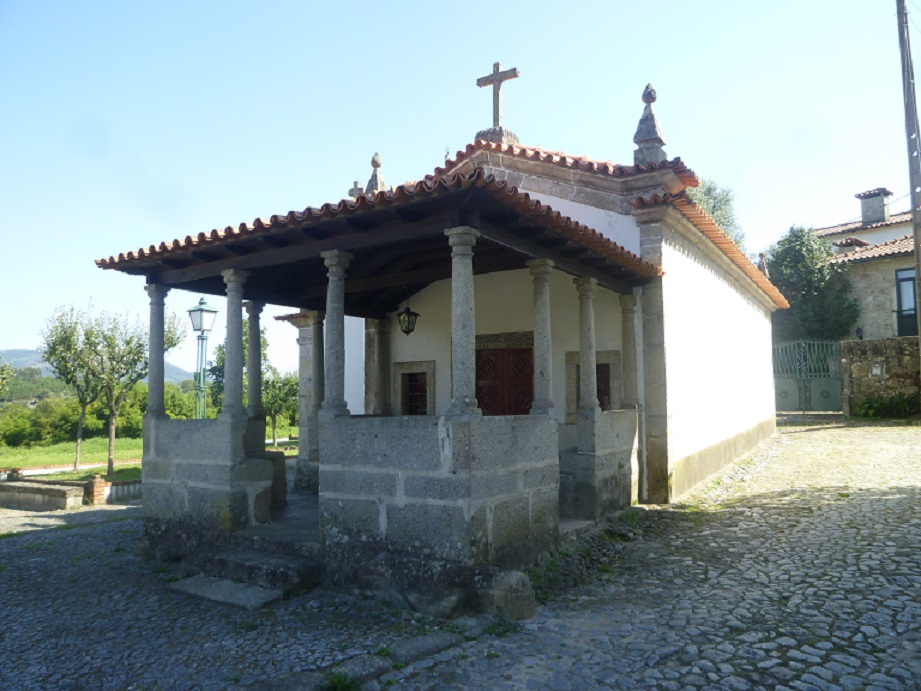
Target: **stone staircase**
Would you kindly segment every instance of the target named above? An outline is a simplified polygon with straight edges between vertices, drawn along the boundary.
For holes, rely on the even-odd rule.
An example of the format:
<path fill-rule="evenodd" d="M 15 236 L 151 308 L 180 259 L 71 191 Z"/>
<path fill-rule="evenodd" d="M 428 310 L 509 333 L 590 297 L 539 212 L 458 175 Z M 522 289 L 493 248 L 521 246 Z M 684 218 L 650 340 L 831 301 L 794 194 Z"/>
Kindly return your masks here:
<path fill-rule="evenodd" d="M 253 608 L 273 602 L 284 595 L 306 591 L 317 587 L 323 580 L 322 557 L 318 521 L 318 502 L 315 496 L 291 493 L 287 507 L 273 512 L 273 523 L 237 532 L 213 551 L 187 556 L 186 565 L 200 574 L 177 582 L 172 585 L 175 590 L 222 602 Z"/>

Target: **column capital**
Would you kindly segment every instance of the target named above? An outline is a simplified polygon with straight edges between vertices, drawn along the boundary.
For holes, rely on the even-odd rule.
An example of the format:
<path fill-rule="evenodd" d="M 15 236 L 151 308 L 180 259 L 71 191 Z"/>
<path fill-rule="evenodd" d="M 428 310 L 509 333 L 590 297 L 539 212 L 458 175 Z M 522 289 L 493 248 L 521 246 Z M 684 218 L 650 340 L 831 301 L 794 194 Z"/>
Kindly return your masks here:
<path fill-rule="evenodd" d="M 553 261 L 548 259 L 532 259 L 525 262 L 528 267 L 529 267 L 531 275 L 535 280 L 541 279 L 545 280 L 549 280 L 552 270 L 555 265 Z"/>
<path fill-rule="evenodd" d="M 637 298 L 635 294 L 624 294 L 619 296 L 620 305 L 623 311 L 635 311 L 637 303 Z"/>
<path fill-rule="evenodd" d="M 573 281 L 577 288 L 578 293 L 581 299 L 582 297 L 590 298 L 592 297 L 597 286 L 597 280 L 592 277 L 583 276 L 573 279 Z"/>
<path fill-rule="evenodd" d="M 242 290 L 242 287 L 250 273 L 248 271 L 237 269 L 228 269 L 221 272 L 223 278 L 226 286 L 229 288 L 232 286 L 239 286 Z"/>
<path fill-rule="evenodd" d="M 337 268 L 343 271 L 348 267 L 353 257 L 351 253 L 341 250 L 330 250 L 321 252 L 321 256 L 324 260 L 325 266 L 329 269 L 331 274 L 333 269 Z"/>
<path fill-rule="evenodd" d="M 169 292 L 170 288 L 159 284 L 153 283 L 145 286 L 145 290 L 153 303 L 154 300 L 163 301 Z"/>
<path fill-rule="evenodd" d="M 366 318 L 364 321 L 364 325 L 365 331 L 389 331 L 390 327 L 390 321 L 386 319 L 378 319 Z"/>
<path fill-rule="evenodd" d="M 469 226 L 458 226 L 444 229 L 444 235 L 449 238 L 449 243 L 452 248 L 463 247 L 472 247 L 475 243 L 480 234 L 478 230 Z"/>
<path fill-rule="evenodd" d="M 325 316 L 324 311 L 306 311 L 296 315 L 279 318 L 283 321 L 286 321 L 299 329 L 309 328 L 318 325 L 322 326 Z"/>
<path fill-rule="evenodd" d="M 266 303 L 254 301 L 244 301 L 243 306 L 245 307 L 246 311 L 249 316 L 258 316 L 262 311 Z"/>

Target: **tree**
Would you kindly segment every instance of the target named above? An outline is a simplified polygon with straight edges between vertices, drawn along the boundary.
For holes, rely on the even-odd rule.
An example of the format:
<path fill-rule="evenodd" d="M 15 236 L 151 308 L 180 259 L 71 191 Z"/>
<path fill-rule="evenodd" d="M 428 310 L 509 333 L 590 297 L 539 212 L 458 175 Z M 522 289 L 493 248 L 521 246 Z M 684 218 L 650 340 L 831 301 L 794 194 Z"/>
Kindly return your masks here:
<path fill-rule="evenodd" d="M 79 469 L 83 437 L 87 408 L 99 398 L 101 391 L 101 382 L 91 374 L 91 363 L 93 356 L 92 344 L 96 342 L 97 338 L 93 331 L 98 325 L 87 315 L 71 306 L 67 308 L 59 308 L 47 322 L 42 334 L 43 343 L 39 350 L 44 361 L 48 364 L 58 377 L 72 388 L 77 399 L 80 411 L 76 431 L 76 448 L 74 464 L 74 470 Z"/>
<path fill-rule="evenodd" d="M 109 425 L 108 474 L 114 473 L 114 443 L 119 412 L 131 391 L 147 375 L 149 367 L 148 352 L 148 330 L 138 322 L 131 326 L 124 317 L 103 313 L 93 321 L 87 334 L 92 336 L 91 348 L 92 352 L 89 369 L 90 377 L 97 381 L 107 408 Z M 164 339 L 164 352 L 169 351 L 180 343 L 184 334 L 181 322 L 174 313 L 165 320 Z"/>
<path fill-rule="evenodd" d="M 268 375 L 263 384 L 263 405 L 267 416 L 271 422 L 272 438 L 273 446 L 277 448 L 277 421 L 280 416 L 284 416 L 290 420 L 297 416 L 298 405 L 299 383 L 297 375 L 293 373 L 279 374 L 275 368 L 268 366 Z"/>
<path fill-rule="evenodd" d="M 705 211 L 735 243 L 745 253 L 745 234 L 735 216 L 733 204 L 734 193 L 728 188 L 721 187 L 715 182 L 711 180 L 701 180 L 700 187 L 687 189 L 689 197 Z"/>
<path fill-rule="evenodd" d="M 12 375 L 12 368 L 10 364 L 6 363 L 0 362 L 0 393 L 4 390 L 7 382 Z"/>
<path fill-rule="evenodd" d="M 838 340 L 848 335 L 859 317 L 860 309 L 857 300 L 849 298 L 850 286 L 843 265 L 830 262 L 835 253 L 830 243 L 816 236 L 811 229 L 794 225 L 780 241 L 768 249 L 766 260 L 771 280 L 790 302 L 790 309 L 777 311 L 773 316 L 773 335 L 776 342 L 804 339 Z"/>

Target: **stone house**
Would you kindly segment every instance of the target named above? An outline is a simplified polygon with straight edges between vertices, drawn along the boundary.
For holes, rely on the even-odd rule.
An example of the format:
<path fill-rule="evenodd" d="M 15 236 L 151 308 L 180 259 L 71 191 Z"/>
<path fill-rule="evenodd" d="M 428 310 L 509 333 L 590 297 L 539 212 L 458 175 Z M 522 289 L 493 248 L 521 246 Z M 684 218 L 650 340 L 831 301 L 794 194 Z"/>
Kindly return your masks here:
<path fill-rule="evenodd" d="M 144 508 L 148 537 L 177 551 L 191 550 L 226 533 L 271 520 L 273 505 L 284 503 L 283 461 L 265 452 L 260 373 L 249 371 L 249 405 L 243 406 L 242 310 L 250 320 L 249 359 L 258 362 L 260 310 L 265 303 L 290 306 L 301 350 L 298 484 L 316 493 L 324 563 L 328 577 L 348 581 L 373 572 L 407 587 L 423 582 L 470 584 L 479 565 L 519 569 L 556 544 L 566 521 L 591 521 L 633 502 L 670 502 L 775 431 L 770 314 L 788 302 L 685 192 L 699 180 L 679 158 L 668 160 L 648 87 L 632 166 L 591 160 L 524 146 L 497 119 L 457 156 L 420 181 L 381 191 L 378 160 L 370 188 L 346 200 L 179 239 L 97 261 L 99 267 L 145 276 L 150 300 L 150 380 L 143 462 Z M 217 420 L 170 420 L 163 411 L 163 296 L 172 288 L 227 297 L 225 406 Z M 365 318 L 365 415 L 352 415 L 344 398 L 344 315 Z M 421 314 L 411 334 L 401 330 L 400 315 Z"/>
<path fill-rule="evenodd" d="M 890 214 L 888 200 L 892 193 L 883 187 L 855 195 L 861 202 L 861 220 L 813 230 L 815 234 L 832 242 L 838 252 L 832 261 L 845 265 L 852 288 L 852 293 L 860 304 L 861 314 L 852 334 L 855 338 L 877 339 L 917 335 L 914 288 L 915 270 L 914 245 L 910 212 Z"/>

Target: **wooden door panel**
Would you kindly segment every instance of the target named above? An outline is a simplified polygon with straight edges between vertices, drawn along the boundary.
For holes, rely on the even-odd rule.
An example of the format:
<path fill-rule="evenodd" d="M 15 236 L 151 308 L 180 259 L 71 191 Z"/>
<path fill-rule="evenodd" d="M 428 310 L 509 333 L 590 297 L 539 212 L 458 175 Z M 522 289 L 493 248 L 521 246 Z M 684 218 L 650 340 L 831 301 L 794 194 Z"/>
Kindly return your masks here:
<path fill-rule="evenodd" d="M 521 415 L 528 414 L 533 400 L 533 352 L 531 348 L 511 348 L 507 349 L 485 349 L 477 351 L 476 368 L 476 392 L 478 404 L 484 415 Z"/>

